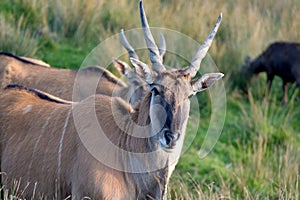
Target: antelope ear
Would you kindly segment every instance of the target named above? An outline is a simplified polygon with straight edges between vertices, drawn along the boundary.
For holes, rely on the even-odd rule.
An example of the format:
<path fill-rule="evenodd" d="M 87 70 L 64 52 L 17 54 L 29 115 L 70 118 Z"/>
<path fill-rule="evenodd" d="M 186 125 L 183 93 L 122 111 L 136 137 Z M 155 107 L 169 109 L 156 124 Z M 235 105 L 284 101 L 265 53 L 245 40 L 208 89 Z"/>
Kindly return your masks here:
<path fill-rule="evenodd" d="M 195 93 L 202 91 L 208 88 L 214 84 L 217 80 L 221 79 L 224 75 L 225 74 L 219 73 L 207 73 L 200 77 L 195 80 L 194 79 L 191 83 L 194 94 Z"/>
<path fill-rule="evenodd" d="M 113 62 L 114 66 L 122 75 L 126 76 L 129 72 L 131 69 L 128 64 L 115 58 L 113 58 Z"/>
<path fill-rule="evenodd" d="M 245 63 L 250 63 L 252 60 L 251 56 L 247 55 L 245 59 Z"/>
<path fill-rule="evenodd" d="M 130 60 L 135 69 L 136 72 L 139 77 L 146 82 L 146 83 L 151 84 L 153 83 L 153 79 L 151 71 L 148 65 L 144 63 L 139 60 L 134 58 L 130 58 Z"/>

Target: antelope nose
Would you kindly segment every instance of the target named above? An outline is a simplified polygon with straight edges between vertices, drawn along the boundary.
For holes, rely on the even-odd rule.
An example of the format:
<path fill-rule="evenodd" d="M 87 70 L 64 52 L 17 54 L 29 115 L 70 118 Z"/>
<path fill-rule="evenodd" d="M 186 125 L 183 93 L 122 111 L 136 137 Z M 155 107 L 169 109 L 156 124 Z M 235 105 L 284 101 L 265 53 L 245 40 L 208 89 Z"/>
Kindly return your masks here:
<path fill-rule="evenodd" d="M 180 134 L 172 132 L 170 129 L 164 129 L 162 133 L 162 136 L 164 140 L 165 146 L 168 148 L 174 148 L 174 147 L 176 144 L 177 139 L 178 141 L 179 135 Z"/>

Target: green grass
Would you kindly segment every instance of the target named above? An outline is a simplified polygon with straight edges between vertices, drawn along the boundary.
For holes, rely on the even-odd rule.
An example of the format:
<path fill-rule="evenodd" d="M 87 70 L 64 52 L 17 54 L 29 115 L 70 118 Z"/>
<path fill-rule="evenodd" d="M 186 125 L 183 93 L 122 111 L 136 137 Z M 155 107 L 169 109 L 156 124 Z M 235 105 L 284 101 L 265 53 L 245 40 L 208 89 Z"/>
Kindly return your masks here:
<path fill-rule="evenodd" d="M 282 93 L 280 79 L 276 78 L 273 85 L 269 101 L 263 100 L 266 78 L 263 74 L 251 81 L 241 74 L 241 68 L 246 55 L 256 56 L 266 48 L 269 43 L 276 40 L 299 41 L 300 35 L 300 0 L 274 1 L 270 0 L 260 1 L 253 0 L 229 1 L 224 2 L 203 0 L 187 1 L 154 0 L 144 2 L 150 25 L 172 29 L 183 33 L 200 42 L 205 38 L 219 13 L 223 12 L 223 20 L 219 31 L 209 52 L 221 71 L 225 73 L 225 85 L 227 93 L 227 110 L 224 128 L 219 140 L 210 154 L 202 160 L 197 156 L 210 120 L 210 103 L 204 103 L 209 99 L 206 93 L 197 96 L 201 103 L 201 121 L 199 129 L 193 143 L 181 158 L 171 179 L 169 195 L 169 199 L 299 199 L 300 131 L 300 102 L 298 89 L 290 86 L 289 95 L 289 103 L 282 107 L 280 103 Z M 25 55 L 41 59 L 56 67 L 75 69 L 79 67 L 87 54 L 100 42 L 112 35 L 118 33 L 121 28 L 128 29 L 140 27 L 138 8 L 138 1 L 122 0 L 103 1 L 89 0 L 85 1 L 71 0 L 66 4 L 58 0 L 51 1 L 43 0 L 1 0 L 0 5 L 0 51 L 8 51 L 21 56 Z"/>

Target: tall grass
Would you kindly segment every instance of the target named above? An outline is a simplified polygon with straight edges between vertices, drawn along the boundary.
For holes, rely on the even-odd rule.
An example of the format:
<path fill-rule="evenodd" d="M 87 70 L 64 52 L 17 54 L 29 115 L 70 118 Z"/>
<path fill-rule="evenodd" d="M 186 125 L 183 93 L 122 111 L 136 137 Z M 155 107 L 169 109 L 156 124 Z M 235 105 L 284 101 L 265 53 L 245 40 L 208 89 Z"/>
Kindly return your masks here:
<path fill-rule="evenodd" d="M 295 99 L 298 95 L 298 91 L 294 92 L 288 104 L 284 107 L 280 106 L 280 101 L 273 92 L 269 101 L 264 101 L 260 98 L 255 99 L 253 94 L 250 90 L 246 99 L 236 94 L 229 97 L 228 102 L 230 110 L 220 140 L 213 150 L 204 160 L 197 157 L 197 148 L 192 146 L 182 157 L 180 162 L 171 178 L 171 189 L 169 192 L 170 199 L 262 199 L 299 199 L 299 194 L 300 190 L 299 186 L 300 148 L 300 129 L 299 125 L 300 107 L 299 102 L 295 102 Z M 202 123 L 206 123 L 205 119 Z"/>
<path fill-rule="evenodd" d="M 151 26 L 158 26 L 173 29 L 182 32 L 198 41 L 203 41 L 220 12 L 223 12 L 224 18 L 219 32 L 213 46 L 210 51 L 217 63 L 223 71 L 234 70 L 238 69 L 247 54 L 256 56 L 271 42 L 277 40 L 284 40 L 295 41 L 300 38 L 300 16 L 299 10 L 300 4 L 298 0 L 290 0 L 274 2 L 270 0 L 264 1 L 247 0 L 222 2 L 203 0 L 188 1 L 178 0 L 174 1 L 162 0 L 155 0 L 144 3 L 148 18 Z M 138 1 L 126 0 L 116 1 L 93 0 L 81 1 L 77 0 L 63 1 L 56 0 L 52 1 L 44 0 L 12 0 L 17 5 L 19 5 L 18 9 L 14 9 L 14 15 L 17 20 L 22 13 L 30 22 L 29 27 L 42 30 L 45 33 L 49 31 L 62 37 L 72 38 L 73 44 L 82 45 L 90 41 L 94 42 L 105 39 L 107 37 L 118 32 L 122 28 L 128 29 L 140 26 L 138 10 Z"/>
<path fill-rule="evenodd" d="M 22 15 L 17 22 L 13 24 L 13 19 L 10 17 L 6 17 L 0 14 L 0 47 L 1 51 L 11 52 L 17 54 L 17 55 L 28 56 L 34 56 L 38 50 L 39 46 L 38 42 L 35 37 L 35 33 L 28 29 L 22 29 L 22 27 L 26 21 Z"/>
<path fill-rule="evenodd" d="M 235 169 L 234 173 L 238 181 L 239 191 L 246 187 L 253 197 L 267 197 L 273 199 L 298 199 L 299 195 L 299 190 L 298 183 L 300 158 L 298 154 L 299 150 L 299 135 L 294 133 L 298 132 L 300 127 L 294 128 L 295 116 L 300 113 L 294 108 L 294 98 L 290 102 L 284 109 L 278 105 L 278 101 L 274 100 L 275 96 L 273 96 L 273 100 L 262 102 L 254 99 L 252 93 L 249 92 L 250 111 L 240 104 L 242 114 L 242 119 L 245 124 L 245 130 L 247 134 L 252 134 L 244 141 L 238 141 L 238 149 L 243 152 L 242 157 L 239 161 L 234 163 L 233 168 Z"/>

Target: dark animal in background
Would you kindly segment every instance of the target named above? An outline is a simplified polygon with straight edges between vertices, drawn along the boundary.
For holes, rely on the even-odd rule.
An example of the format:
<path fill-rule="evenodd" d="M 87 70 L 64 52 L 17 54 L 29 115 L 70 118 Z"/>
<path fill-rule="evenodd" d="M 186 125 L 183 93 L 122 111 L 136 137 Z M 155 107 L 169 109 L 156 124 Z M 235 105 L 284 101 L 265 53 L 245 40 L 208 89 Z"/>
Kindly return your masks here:
<path fill-rule="evenodd" d="M 283 82 L 283 95 L 282 102 L 284 105 L 287 101 L 287 91 L 289 82 L 294 83 L 295 81 L 300 90 L 300 43 L 284 42 L 274 42 L 268 46 L 266 50 L 256 58 L 253 60 L 249 57 L 246 58 L 246 63 L 243 67 L 246 73 L 251 76 L 257 74 L 261 72 L 266 72 L 267 76 L 266 98 L 268 95 L 275 75 L 280 77 Z"/>

